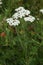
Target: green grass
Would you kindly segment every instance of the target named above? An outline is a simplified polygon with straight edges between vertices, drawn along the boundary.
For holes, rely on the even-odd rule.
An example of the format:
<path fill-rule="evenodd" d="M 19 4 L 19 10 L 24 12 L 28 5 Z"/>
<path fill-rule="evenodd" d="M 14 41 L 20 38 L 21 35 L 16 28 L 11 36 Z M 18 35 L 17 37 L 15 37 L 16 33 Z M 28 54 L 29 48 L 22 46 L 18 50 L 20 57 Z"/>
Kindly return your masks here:
<path fill-rule="evenodd" d="M 14 12 L 15 12 L 14 9 L 22 5 L 26 8 L 27 7 L 27 8 L 31 6 L 29 6 L 25 5 L 28 3 L 24 4 L 26 3 L 21 4 L 20 5 L 19 0 L 18 1 L 16 0 L 10 1 L 10 0 L 6 2 L 6 1 L 3 0 L 4 3 L 3 4 L 3 10 L 1 11 L 3 11 L 0 15 L 0 65 L 43 65 L 43 17 L 42 19 L 43 15 L 38 22 L 37 19 L 35 22 L 31 23 L 32 22 L 27 22 L 27 23 L 22 19 L 20 19 L 21 24 L 20 25 L 16 27 L 12 27 L 7 24 L 6 19 L 6 18 L 11 17 Z M 5 35 L 5 36 L 2 35 L 1 37 L 1 35 L 4 31 Z M 34 15 L 36 16 L 35 12 L 34 14 L 33 13 L 32 13 L 32 15 Z M 40 17 L 38 13 L 37 16 L 37 17 Z M 5 2 L 7 4 L 4 4 Z M 18 6 L 17 4 L 18 2 Z"/>

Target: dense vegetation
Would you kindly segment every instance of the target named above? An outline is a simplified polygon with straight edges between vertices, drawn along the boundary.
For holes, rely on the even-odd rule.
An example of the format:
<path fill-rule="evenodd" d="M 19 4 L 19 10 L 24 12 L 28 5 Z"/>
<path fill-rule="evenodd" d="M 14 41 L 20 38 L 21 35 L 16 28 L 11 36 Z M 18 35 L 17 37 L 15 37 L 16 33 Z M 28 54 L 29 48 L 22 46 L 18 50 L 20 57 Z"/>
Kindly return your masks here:
<path fill-rule="evenodd" d="M 0 6 L 0 65 L 43 65 L 43 14 L 42 14 L 38 11 L 41 9 L 43 9 L 43 0 L 2 0 L 2 4 Z M 22 6 L 26 9 L 28 9 L 32 12 L 30 13 L 37 18 L 39 18 L 39 20 L 37 20 L 34 22 L 33 23 L 29 22 L 26 24 L 26 22 L 25 24 L 23 19 L 24 18 L 20 19 L 21 23 L 20 25 L 16 27 L 12 27 L 7 24 L 6 20 L 7 18 L 12 16 L 14 14 L 15 10 L 15 8 L 19 8 L 17 7 Z"/>

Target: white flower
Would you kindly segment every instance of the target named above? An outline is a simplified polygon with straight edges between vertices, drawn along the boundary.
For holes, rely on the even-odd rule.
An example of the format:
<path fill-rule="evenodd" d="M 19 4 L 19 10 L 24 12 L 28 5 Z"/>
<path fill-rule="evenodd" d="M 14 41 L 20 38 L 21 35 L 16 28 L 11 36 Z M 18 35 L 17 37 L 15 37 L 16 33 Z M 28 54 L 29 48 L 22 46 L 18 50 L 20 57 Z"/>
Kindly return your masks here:
<path fill-rule="evenodd" d="M 23 8 L 24 7 L 20 7 L 14 10 L 17 12 L 11 17 L 14 19 L 16 19 L 21 18 L 26 16 L 24 15 L 29 15 L 30 13 L 30 11 Z"/>
<path fill-rule="evenodd" d="M 26 21 L 28 21 L 33 22 L 35 19 L 35 17 L 34 17 L 30 15 L 29 16 L 30 12 L 31 11 L 24 9 L 24 7 L 20 7 L 14 10 L 17 12 L 13 14 L 12 18 L 10 18 L 6 19 L 7 23 L 11 26 L 18 26 L 20 23 L 21 22 L 17 19 L 24 17 L 25 22 Z M 29 17 L 25 17 L 27 15 Z"/>
<path fill-rule="evenodd" d="M 12 23 L 14 21 L 13 18 L 9 18 L 5 20 L 8 22 L 6 23 Z"/>
<path fill-rule="evenodd" d="M 18 11 L 18 17 L 21 18 L 26 16 L 24 15 L 29 15 L 30 13 L 30 11 L 28 10 L 22 9 L 24 10 Z"/>
<path fill-rule="evenodd" d="M 20 23 L 20 21 L 15 19 L 14 21 L 13 18 L 8 18 L 7 20 L 6 18 L 7 24 L 8 22 L 10 26 L 18 26 Z"/>
<path fill-rule="evenodd" d="M 25 7 L 20 7 L 14 10 L 17 11 L 17 12 L 23 10 L 24 8 Z"/>
<path fill-rule="evenodd" d="M 18 12 L 18 17 L 20 18 L 25 17 L 25 12 L 23 10 Z"/>
<path fill-rule="evenodd" d="M 40 9 L 40 11 L 43 15 L 43 9 Z"/>
<path fill-rule="evenodd" d="M 18 26 L 20 23 L 20 21 L 15 19 L 13 23 L 11 24 L 14 26 Z"/>
<path fill-rule="evenodd" d="M 15 13 L 12 17 L 14 19 L 16 19 L 21 18 L 25 16 L 25 12 L 22 10 L 23 11 L 19 11 Z"/>
<path fill-rule="evenodd" d="M 25 15 L 29 15 L 30 13 L 30 11 L 29 10 L 25 10 Z"/>
<path fill-rule="evenodd" d="M 0 6 L 2 3 L 3 2 L 0 2 Z"/>
<path fill-rule="evenodd" d="M 33 22 L 35 19 L 36 18 L 30 15 L 28 16 L 30 17 L 25 17 L 24 20 L 27 21 Z"/>
<path fill-rule="evenodd" d="M 14 22 L 13 18 L 10 18 L 6 19 L 7 22 L 11 27 L 13 22 Z"/>
<path fill-rule="evenodd" d="M 2 4 L 2 0 L 0 0 L 0 6 Z"/>
<path fill-rule="evenodd" d="M 14 19 L 18 19 L 18 13 L 14 13 L 16 14 L 13 14 L 12 18 Z"/>

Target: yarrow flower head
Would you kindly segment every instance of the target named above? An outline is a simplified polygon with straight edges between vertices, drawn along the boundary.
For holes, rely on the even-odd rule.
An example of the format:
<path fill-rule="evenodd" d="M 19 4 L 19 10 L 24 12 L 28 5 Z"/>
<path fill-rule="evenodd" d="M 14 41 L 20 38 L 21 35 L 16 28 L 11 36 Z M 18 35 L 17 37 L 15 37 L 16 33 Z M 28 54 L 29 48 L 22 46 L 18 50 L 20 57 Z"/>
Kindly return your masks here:
<path fill-rule="evenodd" d="M 43 15 L 43 9 L 40 9 L 40 11 Z"/>
<path fill-rule="evenodd" d="M 7 20 L 6 18 L 7 24 L 8 22 L 10 26 L 18 26 L 20 23 L 20 21 L 15 19 L 14 21 L 13 18 L 8 18 Z"/>
<path fill-rule="evenodd" d="M 27 17 L 30 13 L 30 11 L 23 8 L 24 7 L 20 7 L 14 10 L 17 12 L 13 14 L 15 15 L 11 16 L 15 19 L 16 17 L 16 19 L 24 17 L 27 15 Z"/>
<path fill-rule="evenodd" d="M 35 21 L 35 17 L 34 17 L 30 15 L 29 16 L 24 18 L 25 21 L 30 21 L 31 22 Z"/>
<path fill-rule="evenodd" d="M 13 14 L 11 18 L 6 19 L 7 23 L 9 23 L 10 26 L 18 26 L 20 23 L 21 22 L 17 19 L 21 18 L 24 18 L 25 21 L 28 21 L 33 22 L 35 19 L 36 18 L 30 15 L 30 11 L 26 9 L 23 8 L 25 7 L 20 7 L 14 10 L 17 12 Z M 26 16 L 27 16 L 27 17 L 26 18 Z"/>

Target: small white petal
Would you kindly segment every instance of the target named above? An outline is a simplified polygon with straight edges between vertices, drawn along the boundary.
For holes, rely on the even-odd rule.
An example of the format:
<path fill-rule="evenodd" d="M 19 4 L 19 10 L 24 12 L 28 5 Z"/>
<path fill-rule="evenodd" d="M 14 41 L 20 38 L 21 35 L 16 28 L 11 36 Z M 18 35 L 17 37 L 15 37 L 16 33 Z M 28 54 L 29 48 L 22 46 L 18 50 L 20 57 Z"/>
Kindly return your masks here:
<path fill-rule="evenodd" d="M 37 20 L 40 20 L 38 17 Z"/>
<path fill-rule="evenodd" d="M 0 6 L 2 3 L 3 2 L 0 2 Z"/>
<path fill-rule="evenodd" d="M 40 11 L 43 15 L 43 9 L 40 9 Z"/>

